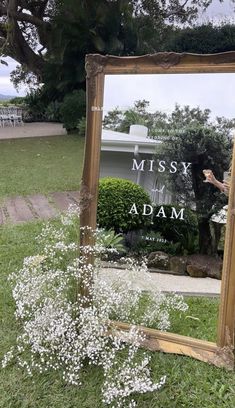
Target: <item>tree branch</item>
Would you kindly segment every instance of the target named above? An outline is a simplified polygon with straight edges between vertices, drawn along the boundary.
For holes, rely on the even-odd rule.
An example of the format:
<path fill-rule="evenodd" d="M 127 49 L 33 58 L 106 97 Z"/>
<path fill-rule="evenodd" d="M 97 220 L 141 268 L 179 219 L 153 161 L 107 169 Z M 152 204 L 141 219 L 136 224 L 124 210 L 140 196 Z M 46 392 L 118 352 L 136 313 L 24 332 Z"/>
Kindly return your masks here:
<path fill-rule="evenodd" d="M 0 36 L 6 38 L 7 38 L 7 31 L 5 26 L 6 25 L 0 22 Z"/>
<path fill-rule="evenodd" d="M 0 16 L 6 16 L 7 14 L 7 8 L 4 6 L 0 4 Z"/>
<path fill-rule="evenodd" d="M 20 12 L 15 12 L 17 13 L 12 13 L 12 17 L 14 17 L 17 21 L 26 22 L 30 23 L 36 26 L 42 26 L 49 25 L 49 23 L 44 21 L 41 19 L 33 15 Z"/>
<path fill-rule="evenodd" d="M 8 0 L 8 14 L 10 15 L 15 12 L 16 12 L 18 4 L 17 5 L 17 0 Z"/>
<path fill-rule="evenodd" d="M 0 49 L 5 46 L 5 39 L 0 37 Z M 1 31 L 0 34 L 1 36 Z"/>
<path fill-rule="evenodd" d="M 21 11 L 17 11 L 18 5 L 16 0 L 9 0 L 8 7 L 8 8 L 0 4 L 0 16 L 8 16 L 13 18 L 17 20 L 17 21 L 26 22 L 30 23 L 36 26 L 49 25 L 49 23 L 44 21 L 43 19 L 44 18 L 39 18 L 37 14 L 31 14 L 25 13 Z M 45 10 L 47 4 L 47 0 L 45 3 L 45 8 L 42 9 L 42 5 L 40 5 L 40 11 L 38 14 L 42 17 L 43 17 L 43 10 Z M 30 9 L 28 5 L 24 7 L 24 6 L 20 5 L 21 9 L 24 8 L 28 9 L 30 12 Z"/>
<path fill-rule="evenodd" d="M 28 1 L 26 0 L 19 0 L 18 2 L 20 7 L 23 9 L 30 11 L 32 14 L 40 18 L 42 18 L 44 15 L 46 8 L 48 4 L 49 0 L 44 0 L 36 1 L 28 3 Z"/>
<path fill-rule="evenodd" d="M 8 31 L 7 36 L 8 45 L 14 54 L 14 59 L 20 63 L 25 65 L 40 79 L 42 71 L 45 63 L 42 57 L 36 54 L 26 41 L 19 27 L 18 23 L 16 19 L 16 10 L 18 5 L 16 0 L 9 0 L 8 5 L 8 22 L 10 27 Z"/>
<path fill-rule="evenodd" d="M 9 47 L 5 38 L 1 38 L 0 36 L 0 52 L 1 50 L 0 55 L 3 57 L 8 56 L 14 59 L 15 59 L 15 56 L 11 49 Z M 1 32 L 0 34 L 1 36 Z"/>
<path fill-rule="evenodd" d="M 2 56 L 5 52 L 7 47 L 7 31 L 4 24 L 0 23 L 0 53 Z"/>

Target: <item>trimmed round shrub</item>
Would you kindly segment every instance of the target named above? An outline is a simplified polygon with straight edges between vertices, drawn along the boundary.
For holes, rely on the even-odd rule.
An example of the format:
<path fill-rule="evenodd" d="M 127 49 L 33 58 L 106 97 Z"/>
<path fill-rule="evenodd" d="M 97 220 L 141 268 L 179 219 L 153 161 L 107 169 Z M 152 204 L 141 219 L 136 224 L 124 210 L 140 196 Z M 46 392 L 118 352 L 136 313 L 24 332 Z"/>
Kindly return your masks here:
<path fill-rule="evenodd" d="M 156 217 L 162 205 L 155 206 L 153 213 L 153 220 L 152 228 L 155 232 L 159 232 L 163 237 L 169 241 L 177 242 L 182 241 L 189 236 L 190 233 L 191 238 L 196 238 L 198 234 L 198 225 L 197 218 L 195 214 L 191 209 L 183 207 L 178 205 L 173 204 L 163 205 L 164 212 L 167 218 L 162 217 Z M 182 221 L 179 216 L 179 218 L 170 218 L 172 213 L 172 207 L 174 207 L 178 215 L 180 209 L 185 208 L 184 213 L 184 218 Z"/>
<path fill-rule="evenodd" d="M 107 177 L 100 180 L 99 187 L 97 222 L 100 227 L 108 229 L 112 228 L 117 232 L 126 232 L 146 227 L 151 224 L 151 216 L 143 215 L 143 208 L 144 204 L 151 204 L 149 196 L 142 187 L 127 179 Z M 133 205 L 135 203 L 138 214 L 129 213 Z"/>

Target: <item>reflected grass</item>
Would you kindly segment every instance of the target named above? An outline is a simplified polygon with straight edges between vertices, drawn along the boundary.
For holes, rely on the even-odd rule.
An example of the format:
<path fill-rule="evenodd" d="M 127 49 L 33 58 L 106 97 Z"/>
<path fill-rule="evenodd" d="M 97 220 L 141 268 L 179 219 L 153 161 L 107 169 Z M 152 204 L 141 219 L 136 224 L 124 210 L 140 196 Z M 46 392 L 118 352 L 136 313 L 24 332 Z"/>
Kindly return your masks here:
<path fill-rule="evenodd" d="M 216 342 L 217 328 L 219 309 L 219 297 L 191 297 L 185 296 L 184 299 L 188 306 L 189 307 L 185 314 L 180 314 L 174 311 L 171 315 L 171 321 L 172 323 L 171 332 L 196 338 L 209 341 Z"/>
<path fill-rule="evenodd" d="M 213 342 L 216 342 L 218 317 L 219 311 L 219 304 L 220 300 L 219 297 L 183 296 L 184 301 L 188 306 L 188 310 L 185 312 L 181 312 L 177 310 L 170 310 L 170 318 L 171 326 L 168 331 L 173 333 L 196 338 Z M 135 317 L 140 321 L 140 320 L 151 301 L 147 292 L 144 292 L 141 298 L 140 297 L 139 307 L 135 313 Z M 153 322 L 148 328 L 158 329 L 157 324 Z M 117 320 L 115 316 L 114 320 Z"/>

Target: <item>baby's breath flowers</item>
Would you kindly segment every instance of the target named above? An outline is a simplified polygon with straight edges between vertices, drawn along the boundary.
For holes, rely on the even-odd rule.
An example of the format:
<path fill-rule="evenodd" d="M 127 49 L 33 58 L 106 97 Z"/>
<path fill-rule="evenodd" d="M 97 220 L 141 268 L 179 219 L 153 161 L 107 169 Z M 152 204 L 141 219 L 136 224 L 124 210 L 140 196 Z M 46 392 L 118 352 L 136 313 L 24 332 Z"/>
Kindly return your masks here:
<path fill-rule="evenodd" d="M 141 289 L 135 285 L 136 279 L 140 273 L 144 281 L 151 279 L 144 262 L 138 264 L 131 259 L 125 259 L 127 271 L 129 275 L 128 283 L 120 281 L 110 282 L 100 276 L 100 263 L 90 264 L 86 261 L 91 253 L 98 258 L 102 253 L 107 251 L 102 240 L 98 240 L 94 246 L 79 247 L 77 234 L 79 219 L 79 208 L 73 206 L 59 221 L 45 225 L 38 239 L 39 253 L 34 256 L 25 258 L 21 269 L 11 274 L 10 279 L 13 289 L 13 295 L 16 305 L 15 317 L 20 321 L 22 330 L 17 339 L 16 346 L 11 348 L 2 361 L 3 368 L 13 360 L 31 375 L 36 371 L 42 373 L 51 370 L 62 371 L 63 379 L 71 384 L 78 386 L 82 385 L 83 368 L 85 364 L 98 365 L 103 369 L 104 381 L 102 388 L 103 404 L 115 407 L 134 407 L 133 394 L 155 391 L 161 388 L 165 381 L 165 375 L 156 383 L 152 382 L 149 366 L 150 357 L 147 353 L 139 349 L 145 338 L 136 325 L 149 325 L 154 322 L 160 330 L 170 329 L 170 312 L 173 308 L 184 312 L 187 308 L 181 296 L 166 296 L 157 290 L 149 296 L 149 302 L 142 312 L 140 307 L 142 295 Z M 130 323 L 130 328 L 128 332 L 117 330 L 111 321 L 116 320 Z M 80 289 L 82 285 L 88 288 L 88 299 Z M 95 231 L 95 237 L 100 236 L 100 231 Z M 111 251 L 116 251 L 112 246 Z"/>

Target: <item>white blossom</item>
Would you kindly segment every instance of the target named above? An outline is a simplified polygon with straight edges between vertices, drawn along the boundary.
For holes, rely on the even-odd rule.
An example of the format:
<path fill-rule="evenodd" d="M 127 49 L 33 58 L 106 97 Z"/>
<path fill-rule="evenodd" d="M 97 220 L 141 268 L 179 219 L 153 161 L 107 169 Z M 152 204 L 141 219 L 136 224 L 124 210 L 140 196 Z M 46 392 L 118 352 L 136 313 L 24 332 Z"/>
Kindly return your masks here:
<path fill-rule="evenodd" d="M 152 280 L 144 261 L 139 264 L 132 259 L 125 259 L 128 277 L 128 282 L 119 281 L 112 283 L 100 278 L 100 262 L 94 264 L 88 263 L 88 256 L 92 254 L 97 257 L 108 250 L 97 244 L 80 247 L 76 241 L 79 219 L 79 208 L 73 205 L 66 214 L 62 215 L 60 224 L 47 224 L 37 238 L 40 251 L 37 255 L 25 258 L 21 270 L 13 272 L 9 278 L 13 287 L 12 291 L 16 306 L 15 316 L 20 321 L 22 329 L 15 346 L 3 357 L 2 366 L 6 367 L 11 361 L 15 361 L 31 375 L 36 371 L 41 373 L 50 370 L 61 370 L 64 380 L 77 386 L 81 385 L 81 372 L 86 362 L 102 367 L 104 373 L 103 396 L 103 403 L 115 407 L 135 407 L 135 401 L 131 399 L 132 394 L 156 391 L 164 385 L 166 377 L 161 377 L 158 383 L 152 383 L 149 366 L 150 356 L 145 352 L 140 359 L 138 350 L 145 338 L 137 325 L 150 325 L 154 322 L 159 330 L 167 330 L 170 326 L 170 310 L 175 309 L 184 312 L 187 306 L 180 295 L 167 296 L 159 291 L 149 294 L 149 300 L 145 309 L 141 312 L 142 290 L 133 284 L 140 274 L 143 281 Z M 118 331 L 110 321 L 117 320 L 130 323 L 129 331 Z M 87 227 L 80 232 L 92 232 L 91 228 Z M 88 289 L 85 295 L 83 288 Z"/>

